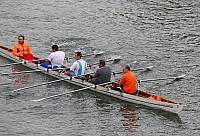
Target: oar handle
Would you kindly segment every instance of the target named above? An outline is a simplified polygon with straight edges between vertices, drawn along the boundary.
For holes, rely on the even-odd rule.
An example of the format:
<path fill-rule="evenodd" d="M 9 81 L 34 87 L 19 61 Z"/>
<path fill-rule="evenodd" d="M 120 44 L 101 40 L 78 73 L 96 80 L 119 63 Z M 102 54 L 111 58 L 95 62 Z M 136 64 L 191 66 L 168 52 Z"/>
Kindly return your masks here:
<path fill-rule="evenodd" d="M 32 63 L 41 61 L 44 60 L 42 61 L 47 60 L 47 58 L 43 58 L 43 59 L 29 60 L 22 59 L 21 61 L 9 64 L 0 65 L 0 67 L 4 67 L 11 66 L 13 65 L 24 64 L 32 62 Z"/>
<path fill-rule="evenodd" d="M 27 89 L 32 88 L 39 86 L 48 84 L 57 82 L 62 81 L 67 79 L 68 78 L 64 78 L 60 79 L 52 81 L 39 84 L 35 85 L 22 88 L 16 89 L 10 92 L 12 93 L 16 92 Z"/>
<path fill-rule="evenodd" d="M 12 93 L 16 92 L 27 89 L 32 88 L 39 86 L 45 85 L 48 84 L 57 82 L 62 81 L 68 79 L 68 80 L 72 78 L 73 77 L 67 76 L 65 77 L 64 77 L 61 79 L 55 80 L 48 82 L 43 83 L 30 86 L 29 86 L 22 88 L 16 89 L 10 92 Z M 81 75 L 81 77 L 86 76 L 84 75 L 89 75 L 87 74 L 83 75 Z M 76 76 L 73 78 L 78 77 L 80 76 L 78 76 Z"/>
<path fill-rule="evenodd" d="M 145 71 L 151 71 L 153 67 L 154 66 L 149 66 L 145 68 L 132 69 L 132 71 L 140 71 L 144 70 Z M 118 72 L 112 72 L 113 75 L 118 74 L 124 73 L 122 72 L 124 71 L 120 71 Z"/>
<path fill-rule="evenodd" d="M 42 71 L 47 71 L 45 72 L 51 71 L 64 70 L 67 68 L 58 68 L 50 69 L 46 68 L 48 69 L 37 69 L 29 71 L 22 71 L 18 72 L 4 73 L 0 74 L 0 75 L 4 75 L 17 74 L 30 73 Z"/>
<path fill-rule="evenodd" d="M 184 75 L 186 74 L 175 77 L 168 77 L 162 78 L 148 79 L 142 80 L 138 80 L 138 83 L 144 82 L 153 81 L 163 80 L 172 79 L 176 80 L 184 78 L 186 75 Z"/>
<path fill-rule="evenodd" d="M 9 66 L 16 65 L 23 63 L 24 62 L 18 62 L 9 64 L 0 65 L 0 67 L 5 67 Z"/>
<path fill-rule="evenodd" d="M 93 84 L 87 87 L 82 88 L 68 92 L 65 92 L 60 94 L 54 95 L 47 97 L 41 98 L 36 100 L 32 100 L 33 102 L 37 102 L 52 98 L 64 95 L 76 92 L 83 90 L 85 90 L 91 88 L 96 88 L 97 86 L 101 86 L 113 83 L 114 82 L 116 81 L 110 81 L 108 82 L 96 85 Z"/>
<path fill-rule="evenodd" d="M 47 97 L 35 100 L 33 100 L 31 101 L 37 102 L 48 99 L 60 96 L 68 94 L 75 92 L 82 91 L 80 90 L 85 90 L 90 88 L 92 87 L 87 87 L 79 89 L 72 91 L 63 93 L 55 95 L 54 95 Z"/>
<path fill-rule="evenodd" d="M 95 55 L 102 55 L 103 53 L 103 51 L 99 51 L 101 52 L 94 52 L 90 54 L 87 54 L 81 56 L 84 57 Z M 73 59 L 73 57 L 66 57 L 65 60 L 69 61 L 69 59 Z"/>
<path fill-rule="evenodd" d="M 42 70 L 36 69 L 38 70 L 27 71 L 15 72 L 7 73 L 3 73 L 0 75 L 5 75 L 16 74 L 29 73 L 37 72 L 42 71 L 44 70 Z"/>
<path fill-rule="evenodd" d="M 111 62 L 109 61 L 118 62 L 121 60 L 120 56 L 119 56 L 115 58 L 111 58 L 107 60 L 104 61 L 106 62 Z M 92 68 L 91 67 L 91 66 L 96 65 L 100 62 L 95 62 L 97 63 L 88 64 L 88 67 Z"/>

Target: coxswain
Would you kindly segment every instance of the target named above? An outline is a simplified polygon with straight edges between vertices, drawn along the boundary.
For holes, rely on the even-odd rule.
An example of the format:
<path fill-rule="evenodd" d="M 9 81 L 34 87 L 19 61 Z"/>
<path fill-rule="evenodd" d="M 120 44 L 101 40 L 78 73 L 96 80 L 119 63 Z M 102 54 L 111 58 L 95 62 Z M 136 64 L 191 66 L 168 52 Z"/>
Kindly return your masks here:
<path fill-rule="evenodd" d="M 97 69 L 94 75 L 91 79 L 88 80 L 88 82 L 95 84 L 100 84 L 108 82 L 110 82 L 111 78 L 111 68 L 105 65 L 105 61 L 103 60 L 99 60 L 98 67 L 99 65 L 99 69 Z"/>
<path fill-rule="evenodd" d="M 41 63 L 41 66 L 48 68 L 59 68 L 64 67 L 63 64 L 64 64 L 65 54 L 63 51 L 59 51 L 59 49 L 57 45 L 52 45 L 52 52 L 48 57 L 46 62 Z"/>
<path fill-rule="evenodd" d="M 25 36 L 22 35 L 18 36 L 18 42 L 14 44 L 13 51 L 12 50 L 13 55 L 18 56 L 20 59 L 33 60 L 34 58 L 32 54 L 32 51 L 28 43 L 29 42 L 24 41 L 24 37 Z"/>
<path fill-rule="evenodd" d="M 118 86 L 122 88 L 121 89 L 127 93 L 134 94 L 136 94 L 137 90 L 137 83 L 136 74 L 130 70 L 130 67 L 126 65 L 124 69 L 123 70 L 123 74 L 119 82 Z"/>
<path fill-rule="evenodd" d="M 73 63 L 69 69 L 67 69 L 67 72 L 66 70 L 65 75 L 71 76 L 75 76 L 80 78 L 81 77 L 84 75 L 86 75 L 87 65 L 86 61 L 81 58 L 82 57 L 82 53 L 80 52 L 76 52 L 75 55 L 75 57 L 74 57 L 76 61 L 74 62 Z"/>

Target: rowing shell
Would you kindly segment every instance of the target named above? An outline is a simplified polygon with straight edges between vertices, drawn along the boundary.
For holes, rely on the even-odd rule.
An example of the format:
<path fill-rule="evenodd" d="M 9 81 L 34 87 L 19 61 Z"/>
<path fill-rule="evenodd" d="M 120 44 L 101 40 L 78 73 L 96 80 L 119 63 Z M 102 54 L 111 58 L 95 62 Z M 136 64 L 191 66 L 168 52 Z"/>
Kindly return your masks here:
<path fill-rule="evenodd" d="M 113 97 L 132 103 L 139 104 L 154 108 L 159 109 L 170 112 L 175 113 L 177 113 L 181 111 L 183 107 L 183 104 L 175 102 L 159 96 L 156 96 L 157 97 L 161 98 L 159 100 L 151 99 L 150 100 L 151 96 L 155 96 L 151 94 L 143 91 L 138 91 L 137 95 L 133 95 L 117 91 L 112 89 L 108 87 L 98 86 L 89 88 L 90 90 Z M 59 79 L 63 78 L 64 75 L 63 75 L 56 71 L 47 71 L 46 68 L 44 68 L 38 65 L 31 62 L 32 63 L 22 63 L 22 65 L 32 69 L 36 69 L 45 70 L 41 72 Z M 12 49 L 10 49 L 4 46 L 0 46 L 0 55 L 15 62 L 19 62 L 19 61 L 18 57 L 12 55 Z M 82 87 L 84 87 L 91 86 L 92 84 L 88 82 L 75 78 L 66 78 L 66 76 L 65 75 L 66 80 L 63 81 Z"/>

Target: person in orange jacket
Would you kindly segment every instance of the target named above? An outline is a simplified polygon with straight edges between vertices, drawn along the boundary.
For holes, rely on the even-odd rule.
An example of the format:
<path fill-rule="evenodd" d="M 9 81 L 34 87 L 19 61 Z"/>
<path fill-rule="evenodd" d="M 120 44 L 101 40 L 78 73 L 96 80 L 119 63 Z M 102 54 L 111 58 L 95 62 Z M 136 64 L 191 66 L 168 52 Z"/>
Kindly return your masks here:
<path fill-rule="evenodd" d="M 123 70 L 123 74 L 118 85 L 119 86 L 126 92 L 132 94 L 136 94 L 137 90 L 137 82 L 136 75 L 135 73 L 131 71 L 129 66 L 125 66 L 125 68 Z"/>
<path fill-rule="evenodd" d="M 18 56 L 20 59 L 33 60 L 32 50 L 31 49 L 29 45 L 25 40 L 24 42 L 24 37 L 25 36 L 21 35 L 19 36 L 18 37 L 18 42 L 14 44 L 13 51 L 12 50 L 13 55 Z"/>

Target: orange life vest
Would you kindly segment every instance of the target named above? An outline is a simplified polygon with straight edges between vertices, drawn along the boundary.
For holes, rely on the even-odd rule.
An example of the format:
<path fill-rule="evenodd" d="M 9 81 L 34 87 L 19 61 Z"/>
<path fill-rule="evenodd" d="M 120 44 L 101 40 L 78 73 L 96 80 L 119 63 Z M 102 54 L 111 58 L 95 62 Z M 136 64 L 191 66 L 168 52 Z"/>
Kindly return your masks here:
<path fill-rule="evenodd" d="M 29 58 L 26 60 L 30 60 L 33 59 L 33 55 L 31 59 L 30 57 L 32 54 L 31 48 L 30 47 L 28 43 L 26 42 L 25 42 L 22 44 L 21 45 L 18 41 L 14 46 L 13 49 L 13 53 L 12 51 L 13 55 L 18 56 L 24 55 L 23 56 L 26 58 L 24 59 Z M 28 56 L 29 56 L 29 57 L 25 57 Z M 29 54 L 31 55 L 28 55 Z"/>

